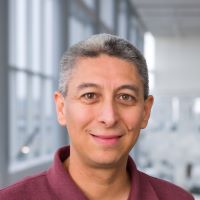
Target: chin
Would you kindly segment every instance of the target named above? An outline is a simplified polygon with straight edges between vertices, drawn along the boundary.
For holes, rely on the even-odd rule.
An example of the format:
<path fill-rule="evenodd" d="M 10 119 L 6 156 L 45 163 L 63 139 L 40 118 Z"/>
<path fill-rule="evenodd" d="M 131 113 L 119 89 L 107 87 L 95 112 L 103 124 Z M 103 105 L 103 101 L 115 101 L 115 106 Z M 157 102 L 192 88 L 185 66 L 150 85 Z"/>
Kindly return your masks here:
<path fill-rule="evenodd" d="M 97 168 L 105 168 L 103 169 L 110 168 L 117 168 L 115 167 L 120 166 L 124 164 L 124 161 L 125 163 L 127 159 L 124 159 L 118 156 L 110 156 L 106 155 L 108 156 L 105 155 L 106 153 L 101 157 L 102 156 L 97 156 L 93 159 L 90 159 L 92 165 Z"/>

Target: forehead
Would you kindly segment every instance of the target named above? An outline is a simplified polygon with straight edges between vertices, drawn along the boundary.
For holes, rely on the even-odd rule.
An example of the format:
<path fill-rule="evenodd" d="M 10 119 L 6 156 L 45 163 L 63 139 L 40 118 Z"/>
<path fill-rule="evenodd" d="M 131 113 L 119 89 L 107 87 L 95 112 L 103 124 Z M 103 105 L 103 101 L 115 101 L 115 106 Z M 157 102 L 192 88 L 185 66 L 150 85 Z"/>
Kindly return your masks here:
<path fill-rule="evenodd" d="M 135 65 L 134 64 L 127 61 L 116 57 L 105 55 L 104 54 L 97 57 L 92 57 L 80 58 L 76 60 L 75 66 L 72 72 L 70 81 L 68 86 L 70 86 L 72 82 L 73 84 L 71 85 L 75 85 L 81 82 L 93 82 L 97 84 L 99 84 L 110 85 L 108 84 L 116 85 L 132 83 L 140 85 L 142 85 L 141 77 L 140 76 Z"/>

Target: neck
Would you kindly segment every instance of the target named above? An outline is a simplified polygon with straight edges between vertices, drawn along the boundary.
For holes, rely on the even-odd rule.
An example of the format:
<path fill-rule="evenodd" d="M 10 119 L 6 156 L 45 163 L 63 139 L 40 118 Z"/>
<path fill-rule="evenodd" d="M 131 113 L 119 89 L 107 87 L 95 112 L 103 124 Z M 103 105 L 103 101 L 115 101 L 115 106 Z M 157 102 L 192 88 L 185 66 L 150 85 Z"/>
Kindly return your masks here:
<path fill-rule="evenodd" d="M 122 200 L 128 199 L 130 188 L 130 179 L 126 169 L 126 163 L 123 164 L 116 167 L 107 167 L 109 168 L 101 167 L 93 167 L 77 161 L 75 158 L 75 160 L 71 157 L 70 157 L 63 163 L 74 181 L 87 197 L 91 200 L 107 200 L 111 199 Z"/>

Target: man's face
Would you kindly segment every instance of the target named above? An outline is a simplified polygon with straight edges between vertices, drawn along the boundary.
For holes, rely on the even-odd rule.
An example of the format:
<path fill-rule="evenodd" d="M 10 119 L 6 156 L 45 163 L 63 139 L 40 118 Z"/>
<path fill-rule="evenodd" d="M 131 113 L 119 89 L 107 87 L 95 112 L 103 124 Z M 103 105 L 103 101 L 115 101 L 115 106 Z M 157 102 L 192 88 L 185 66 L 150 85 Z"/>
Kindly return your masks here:
<path fill-rule="evenodd" d="M 144 100 L 144 93 L 143 84 L 135 66 L 124 60 L 118 58 L 105 55 L 93 58 L 83 58 L 79 59 L 73 72 L 68 87 L 68 92 L 66 97 L 62 97 L 61 93 L 55 92 L 55 99 L 59 124 L 67 127 L 70 140 L 70 156 L 78 162 L 98 167 L 110 167 L 115 166 L 126 161 L 130 150 L 134 145 L 139 135 L 141 129 L 146 127 L 154 97 L 150 96 L 147 100 Z"/>

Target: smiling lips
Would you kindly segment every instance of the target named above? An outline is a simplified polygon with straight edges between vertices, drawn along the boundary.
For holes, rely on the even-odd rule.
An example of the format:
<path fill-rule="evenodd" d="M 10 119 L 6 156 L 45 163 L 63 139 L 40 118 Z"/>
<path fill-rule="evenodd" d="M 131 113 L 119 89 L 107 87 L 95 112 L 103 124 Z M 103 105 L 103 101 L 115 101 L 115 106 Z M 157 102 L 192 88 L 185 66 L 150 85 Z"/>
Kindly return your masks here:
<path fill-rule="evenodd" d="M 117 143 L 122 136 L 120 135 L 95 135 L 91 134 L 91 135 L 94 139 L 95 141 L 101 144 L 108 145 L 113 145 Z"/>

